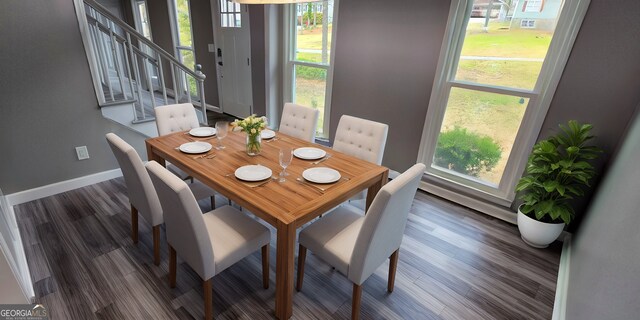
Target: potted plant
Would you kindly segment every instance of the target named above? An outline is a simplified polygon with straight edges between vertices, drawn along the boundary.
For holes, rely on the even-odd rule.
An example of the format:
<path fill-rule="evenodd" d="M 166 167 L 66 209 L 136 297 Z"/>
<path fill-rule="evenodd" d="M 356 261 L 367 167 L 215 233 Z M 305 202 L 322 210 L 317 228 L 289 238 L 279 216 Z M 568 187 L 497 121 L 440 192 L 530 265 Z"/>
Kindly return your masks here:
<path fill-rule="evenodd" d="M 558 237 L 565 226 L 571 222 L 575 215 L 574 210 L 569 202 L 573 198 L 583 196 L 585 187 L 590 187 L 589 183 L 595 174 L 594 168 L 588 161 L 597 158 L 602 149 L 592 146 L 585 144 L 594 137 L 589 133 L 593 126 L 589 124 L 580 124 L 574 120 L 570 120 L 567 125 L 560 125 L 560 132 L 556 135 L 535 144 L 529 157 L 524 176 L 518 182 L 516 190 L 521 193 L 520 198 L 524 203 L 519 207 L 517 222 L 522 239 L 528 244 L 534 247 L 541 248 L 546 247 Z"/>

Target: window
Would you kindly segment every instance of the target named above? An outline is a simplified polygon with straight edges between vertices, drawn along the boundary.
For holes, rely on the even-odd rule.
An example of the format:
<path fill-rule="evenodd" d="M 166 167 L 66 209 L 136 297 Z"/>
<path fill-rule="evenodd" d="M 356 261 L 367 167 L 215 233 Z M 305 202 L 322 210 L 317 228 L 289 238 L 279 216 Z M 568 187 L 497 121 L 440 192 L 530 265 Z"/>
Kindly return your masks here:
<path fill-rule="evenodd" d="M 525 5 L 524 11 L 527 12 L 541 12 L 543 7 L 543 0 L 526 0 Z"/>
<path fill-rule="evenodd" d="M 190 0 L 169 0 L 173 5 L 173 10 L 172 15 L 173 19 L 172 24 L 176 58 L 184 65 L 192 70 L 195 70 L 195 53 L 193 47 L 193 43 L 192 24 L 190 10 Z M 177 89 L 180 93 L 186 93 L 188 86 L 191 96 L 197 96 L 197 85 L 195 80 L 192 76 L 188 75 L 183 72 L 179 72 L 178 79 L 180 82 Z"/>
<path fill-rule="evenodd" d="M 232 27 L 241 28 L 241 7 L 239 3 L 235 3 L 230 0 L 220 0 L 220 19 L 221 27 L 225 27 L 234 28 Z"/>
<path fill-rule="evenodd" d="M 428 176 L 453 190 L 502 205 L 508 206 L 515 196 L 514 187 L 524 168 L 528 154 L 538 134 L 587 7 L 590 0 L 556 0 L 554 7 L 551 0 L 547 1 L 548 17 L 535 20 L 525 19 L 522 26 L 533 27 L 536 23 L 547 27 L 535 29 L 524 29 L 511 26 L 510 17 L 500 15 L 495 18 L 472 18 L 473 6 L 485 0 L 453 0 L 452 10 L 429 106 L 418 160 L 426 163 Z M 515 11 L 512 19 L 522 19 Z"/>
<path fill-rule="evenodd" d="M 145 0 L 138 0 L 133 3 L 134 18 L 137 31 L 143 34 L 146 39 L 152 40 L 151 36 L 151 32 L 146 2 Z"/>
<path fill-rule="evenodd" d="M 330 88 L 332 69 L 333 36 L 335 31 L 336 20 L 337 0 L 325 0 L 319 2 L 301 3 L 289 5 L 287 12 L 287 38 L 285 42 L 287 57 L 285 81 L 285 99 L 298 104 L 318 109 L 320 113 L 317 130 L 317 137 L 328 137 L 330 101 L 331 92 Z"/>
<path fill-rule="evenodd" d="M 535 28 L 535 20 L 523 19 L 522 21 L 521 19 L 520 27 L 523 28 Z"/>

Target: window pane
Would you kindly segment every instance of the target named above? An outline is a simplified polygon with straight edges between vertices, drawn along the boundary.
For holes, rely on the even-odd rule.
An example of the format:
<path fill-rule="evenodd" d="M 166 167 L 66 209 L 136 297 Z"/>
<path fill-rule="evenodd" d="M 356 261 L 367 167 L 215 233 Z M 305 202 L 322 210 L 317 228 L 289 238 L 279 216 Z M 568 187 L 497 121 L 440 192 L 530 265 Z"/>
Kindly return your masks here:
<path fill-rule="evenodd" d="M 295 65 L 294 84 L 294 94 L 293 99 L 295 103 L 314 108 L 320 110 L 317 131 L 317 136 L 324 136 L 323 128 L 325 101 L 326 83 L 327 69 L 319 68 L 305 66 Z"/>
<path fill-rule="evenodd" d="M 189 9 L 189 5 L 188 0 L 176 0 L 177 21 L 178 27 L 179 39 L 179 46 L 185 46 L 190 47 L 192 46 L 191 29 L 191 23 Z"/>
<path fill-rule="evenodd" d="M 320 2 L 304 3 L 297 5 L 295 21 L 296 27 L 296 45 L 294 59 L 299 61 L 314 62 L 328 65 L 330 62 L 330 51 L 332 38 L 333 6 L 333 0 Z M 325 14 L 327 17 L 326 21 L 324 18 Z"/>
<path fill-rule="evenodd" d="M 502 176 L 529 100 L 522 97 L 483 92 L 453 87 L 451 90 L 435 152 L 433 165 L 440 168 L 452 170 L 473 179 L 477 179 L 486 183 L 498 185 Z"/>
<path fill-rule="evenodd" d="M 181 58 L 182 63 L 186 66 L 193 70 L 194 70 L 195 66 L 195 62 L 193 52 L 190 50 L 180 49 L 179 51 Z"/>
<path fill-rule="evenodd" d="M 546 1 L 543 7 L 540 0 L 537 9 L 532 12 L 526 10 L 521 6 L 516 7 L 517 1 L 498 1 L 474 0 L 473 9 L 467 26 L 459 63 L 457 67 L 456 80 L 464 80 L 484 84 L 532 90 L 535 85 L 554 32 L 562 1 Z M 489 2 L 493 3 L 492 9 L 488 10 Z"/>
<path fill-rule="evenodd" d="M 221 26 L 224 27 L 228 27 L 227 18 L 227 14 L 221 14 Z"/>
<path fill-rule="evenodd" d="M 220 9 L 221 13 L 223 13 L 228 12 L 227 5 L 228 1 L 226 0 L 220 0 L 220 5 L 221 5 Z"/>

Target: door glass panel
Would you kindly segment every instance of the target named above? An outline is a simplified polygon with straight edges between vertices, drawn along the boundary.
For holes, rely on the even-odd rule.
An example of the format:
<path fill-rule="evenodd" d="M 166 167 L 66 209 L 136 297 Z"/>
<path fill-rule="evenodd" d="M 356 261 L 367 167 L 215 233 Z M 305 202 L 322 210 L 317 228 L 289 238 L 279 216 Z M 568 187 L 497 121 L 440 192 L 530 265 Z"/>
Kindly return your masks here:
<path fill-rule="evenodd" d="M 294 73 L 294 96 L 293 98 L 295 103 L 313 108 L 319 110 L 319 118 L 317 126 L 317 135 L 322 136 L 324 132 L 323 131 L 325 100 L 327 70 L 323 68 L 319 68 L 306 66 L 296 65 Z"/>
<path fill-rule="evenodd" d="M 549 48 L 563 1 L 547 1 L 542 8 L 538 5 L 534 10 L 527 10 L 521 5 L 516 7 L 518 1 L 498 1 L 474 0 L 473 9 L 467 26 L 463 45 L 459 61 L 457 66 L 455 79 L 490 85 L 532 90 L 536 83 L 545 57 Z M 492 9 L 488 9 L 489 2 L 493 4 Z M 526 21 L 523 28 L 522 20 Z M 526 3 L 537 2 L 530 0 Z M 543 2 L 538 0 L 539 5 Z"/>
<path fill-rule="evenodd" d="M 328 65 L 330 61 L 330 51 L 332 38 L 333 16 L 333 0 L 326 1 L 302 3 L 296 5 L 296 17 L 295 21 L 296 25 L 296 45 L 294 55 L 294 60 L 326 64 Z M 327 19 L 323 19 L 326 14 Z"/>
<path fill-rule="evenodd" d="M 473 180 L 478 180 L 491 185 L 498 185 L 502 176 L 525 111 L 530 99 L 520 97 L 458 88 L 451 89 L 432 165 L 440 169 L 451 170 Z"/>
<path fill-rule="evenodd" d="M 234 3 L 229 0 L 220 0 L 220 19 L 222 27 L 235 27 L 240 28 L 242 27 L 241 18 L 241 7 L 239 3 Z"/>

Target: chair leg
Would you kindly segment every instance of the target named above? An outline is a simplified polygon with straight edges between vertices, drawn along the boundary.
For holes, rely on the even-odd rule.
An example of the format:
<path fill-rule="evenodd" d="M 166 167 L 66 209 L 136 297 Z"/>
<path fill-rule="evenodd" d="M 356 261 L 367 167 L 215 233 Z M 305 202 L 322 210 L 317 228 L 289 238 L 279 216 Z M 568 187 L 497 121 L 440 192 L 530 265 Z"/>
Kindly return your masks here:
<path fill-rule="evenodd" d="M 304 270 L 307 248 L 301 245 L 299 245 L 298 260 L 297 279 L 296 290 L 300 292 L 303 284 Z"/>
<path fill-rule="evenodd" d="M 169 284 L 170 288 L 175 288 L 176 286 L 177 261 L 177 257 L 175 249 L 171 246 L 169 244 L 169 251 L 170 255 L 169 260 Z"/>
<path fill-rule="evenodd" d="M 362 289 L 361 285 L 358 285 L 354 283 L 353 286 L 352 307 L 352 313 L 351 320 L 355 320 L 359 319 L 360 315 L 360 307 L 361 301 Z"/>
<path fill-rule="evenodd" d="M 205 312 L 204 319 L 207 320 L 212 320 L 213 318 L 213 303 L 212 282 L 212 278 L 211 278 L 207 280 L 204 280 L 203 284 L 204 298 L 204 314 Z"/>
<path fill-rule="evenodd" d="M 131 232 L 131 236 L 134 244 L 138 244 L 138 211 L 132 204 L 131 207 L 131 225 L 132 227 Z"/>
<path fill-rule="evenodd" d="M 152 227 L 153 239 L 153 245 L 154 263 L 157 267 L 160 263 L 160 225 L 157 225 Z"/>
<path fill-rule="evenodd" d="M 388 278 L 388 292 L 393 292 L 394 288 L 395 277 L 399 255 L 399 250 L 398 248 L 390 257 L 389 271 Z"/>
<path fill-rule="evenodd" d="M 269 287 L 269 244 L 268 244 L 264 246 L 263 245 L 261 253 L 262 257 L 262 265 L 263 281 L 263 285 L 264 289 L 268 289 Z"/>
<path fill-rule="evenodd" d="M 215 201 L 215 196 L 211 196 L 210 198 L 211 206 L 212 210 L 216 208 Z"/>

